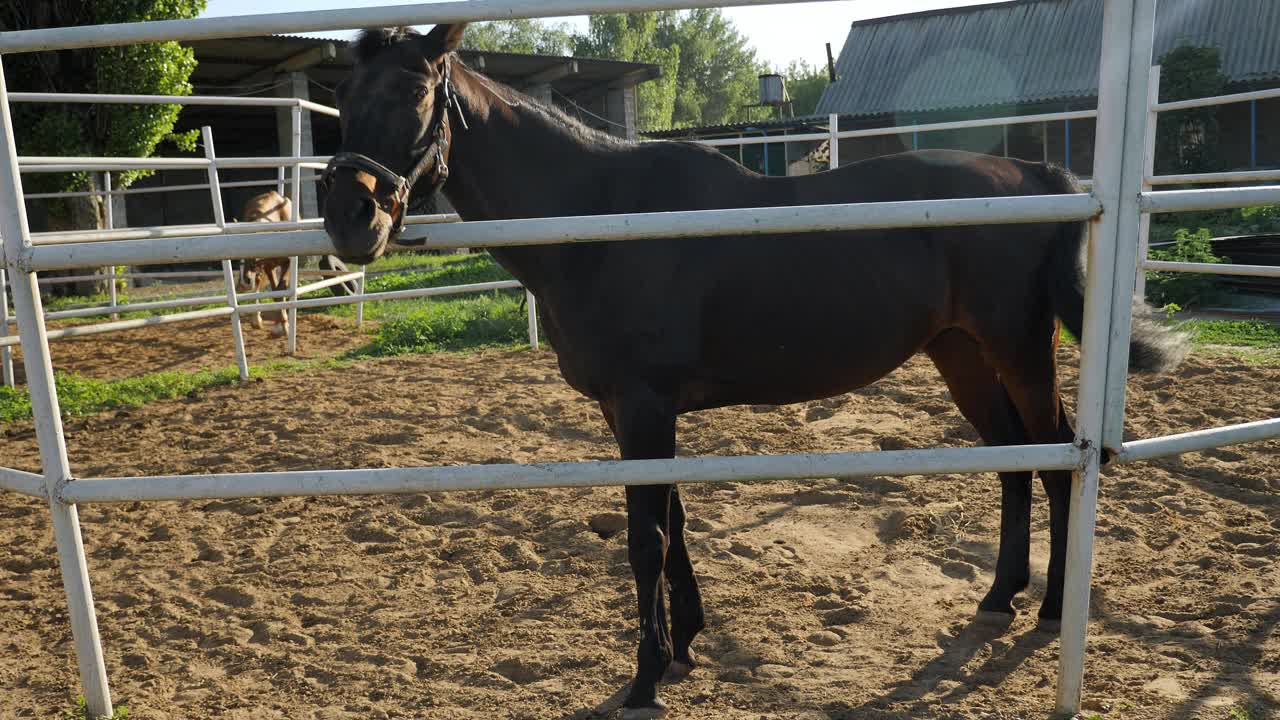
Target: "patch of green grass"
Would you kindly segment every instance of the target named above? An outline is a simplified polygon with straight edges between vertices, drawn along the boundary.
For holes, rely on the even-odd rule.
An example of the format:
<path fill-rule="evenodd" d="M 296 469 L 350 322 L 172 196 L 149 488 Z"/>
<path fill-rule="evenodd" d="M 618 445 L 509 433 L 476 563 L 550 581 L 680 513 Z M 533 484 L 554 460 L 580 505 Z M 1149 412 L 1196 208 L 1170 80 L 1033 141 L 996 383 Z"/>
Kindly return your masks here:
<path fill-rule="evenodd" d="M 510 275 L 486 254 L 427 257 L 439 260 L 427 266 L 376 275 L 367 279 L 366 288 L 368 292 L 376 292 L 469 284 L 511 279 Z"/>
<path fill-rule="evenodd" d="M 360 355 L 387 356 L 415 353 L 464 350 L 498 346 L 516 346 L 528 340 L 524 314 L 520 310 L 520 295 L 511 293 L 487 293 L 481 296 L 426 303 L 385 322 L 378 327 L 373 343 L 355 353 Z"/>
<path fill-rule="evenodd" d="M 1242 320 L 1238 321 L 1220 320 L 1190 320 L 1179 326 L 1191 332 L 1193 342 L 1198 345 L 1225 345 L 1241 347 L 1270 348 L 1280 348 L 1280 327 L 1261 320 Z"/>
<path fill-rule="evenodd" d="M 84 697 L 80 697 L 74 709 L 64 710 L 58 715 L 57 720 L 98 720 L 97 718 L 93 718 L 89 715 L 86 701 Z M 127 720 L 129 713 L 127 707 L 121 706 L 116 706 L 113 710 L 112 715 L 105 720 Z"/>
<path fill-rule="evenodd" d="M 463 254 L 441 255 L 424 252 L 402 251 L 387 254 L 366 267 L 366 272 L 370 274 L 388 272 L 395 272 L 412 269 L 427 269 L 434 268 L 463 259 L 480 256 L 488 257 L 484 254 L 473 255 Z M 352 270 L 359 269 L 353 266 Z"/>
<path fill-rule="evenodd" d="M 58 373 L 55 378 L 61 412 L 65 418 L 90 415 L 107 410 L 140 406 L 158 400 L 172 399 L 210 388 L 234 384 L 240 378 L 235 366 L 221 369 L 192 372 L 171 371 L 147 374 L 118 380 L 96 380 L 72 374 Z M 18 388 L 0 387 L 0 423 L 30 419 L 32 415 L 29 395 L 25 386 Z M 315 366 L 318 364 L 293 361 L 279 361 L 250 369 L 250 378 L 263 378 Z"/>
<path fill-rule="evenodd" d="M 364 318 L 379 322 L 372 344 L 347 356 L 383 356 L 517 346 L 527 341 L 527 320 L 519 289 L 365 304 Z M 512 279 L 510 275 L 487 254 L 441 256 L 411 255 L 416 264 L 411 266 L 394 256 L 381 259 L 366 270 L 371 273 L 382 270 L 387 266 L 412 269 L 369 277 L 366 286 L 368 293 L 471 284 Z M 354 314 L 354 305 L 325 309 L 332 314 L 346 317 Z"/>

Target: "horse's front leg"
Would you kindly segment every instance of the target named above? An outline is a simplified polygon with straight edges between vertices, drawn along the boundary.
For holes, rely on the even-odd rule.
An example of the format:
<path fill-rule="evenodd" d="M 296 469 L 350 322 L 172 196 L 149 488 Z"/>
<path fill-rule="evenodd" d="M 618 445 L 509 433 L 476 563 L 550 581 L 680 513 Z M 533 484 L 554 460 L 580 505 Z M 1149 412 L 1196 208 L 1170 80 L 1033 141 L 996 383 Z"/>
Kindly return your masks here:
<path fill-rule="evenodd" d="M 670 510 L 673 485 L 633 486 L 626 488 L 628 523 L 628 558 L 635 578 L 640 632 L 636 675 L 624 705 L 623 717 L 629 720 L 657 717 L 665 713 L 665 705 L 657 698 L 657 687 L 672 659 L 672 643 L 667 623 L 663 589 L 670 530 Z M 612 424 L 624 460 L 670 458 L 674 456 L 675 436 L 674 401 L 647 389 L 642 389 L 620 394 L 609 403 L 613 413 Z"/>

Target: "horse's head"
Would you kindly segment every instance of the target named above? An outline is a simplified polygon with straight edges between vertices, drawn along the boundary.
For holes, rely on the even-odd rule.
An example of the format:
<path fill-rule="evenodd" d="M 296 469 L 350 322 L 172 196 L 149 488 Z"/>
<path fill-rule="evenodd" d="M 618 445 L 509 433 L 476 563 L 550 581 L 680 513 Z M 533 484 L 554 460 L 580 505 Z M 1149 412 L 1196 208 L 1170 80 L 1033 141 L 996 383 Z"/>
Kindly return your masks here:
<path fill-rule="evenodd" d="M 402 227 L 416 185 L 418 199 L 435 192 L 447 177 L 451 141 L 450 106 L 457 102 L 450 80 L 452 53 L 460 43 L 466 24 L 438 25 L 425 37 L 407 29 L 365 31 L 354 47 L 356 64 L 350 76 L 337 87 L 335 95 L 341 114 L 341 145 L 325 172 L 326 193 L 324 224 L 339 257 L 348 262 L 367 263 L 380 256 Z"/>
<path fill-rule="evenodd" d="M 288 271 L 289 260 L 285 258 L 255 258 L 243 260 L 241 265 L 236 284 L 238 293 L 250 293 L 263 292 L 275 288 L 283 283 L 285 275 Z"/>

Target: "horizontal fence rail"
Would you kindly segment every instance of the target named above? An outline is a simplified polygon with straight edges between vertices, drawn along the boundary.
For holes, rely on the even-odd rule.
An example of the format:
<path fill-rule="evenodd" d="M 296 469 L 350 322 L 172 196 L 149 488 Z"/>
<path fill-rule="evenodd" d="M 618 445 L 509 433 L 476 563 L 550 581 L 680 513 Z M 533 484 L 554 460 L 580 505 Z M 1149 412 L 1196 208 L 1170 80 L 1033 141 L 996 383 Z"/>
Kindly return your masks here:
<path fill-rule="evenodd" d="M 208 309 L 163 315 L 157 315 L 141 318 L 61 328 L 48 330 L 46 334 L 48 340 L 60 340 L 118 331 L 231 315 L 236 311 L 230 307 L 219 307 Z M 19 336 L 0 337 L 0 347 L 20 345 Z"/>
<path fill-rule="evenodd" d="M 641 11 L 802 3 L 814 0 L 483 0 L 477 1 L 456 0 L 447 2 L 354 9 L 313 11 L 101 25 L 16 31 L 0 34 L 0 53 L 6 53 L 113 46 L 166 41 L 249 37 L 356 28 L 483 21 Z"/>
<path fill-rule="evenodd" d="M 1185 272 L 1217 275 L 1263 277 L 1280 277 L 1280 266 L 1202 263 L 1161 261 L 1146 260 L 1142 265 L 1145 270 L 1160 272 Z"/>
<path fill-rule="evenodd" d="M 1280 184 L 1268 186 L 1182 190 L 1150 191 L 1140 193 L 1139 202 L 1141 211 L 1154 214 L 1253 207 L 1280 203 Z"/>
<path fill-rule="evenodd" d="M 889 229 L 1088 220 L 1099 213 L 1102 205 L 1089 194 L 1077 194 L 848 204 L 529 219 L 437 224 L 428 228 L 409 226 L 402 239 L 426 238 L 421 248 L 475 248 L 674 238 L 840 231 L 860 229 Z M 280 257 L 332 253 L 332 243 L 322 231 L 270 232 L 259 237 L 248 235 L 211 235 L 149 240 L 124 240 L 73 245 L 39 245 L 25 249 L 17 264 L 21 269 L 40 271 L 82 267 L 211 261 L 227 257 Z"/>
<path fill-rule="evenodd" d="M 329 495 L 389 494 L 452 491 L 729 482 L 846 477 L 895 476 L 992 471 L 1061 470 L 1078 468 L 1081 454 L 1072 444 L 987 447 L 764 456 L 746 456 L 509 465 L 492 465 L 354 470 L 328 470 L 266 473 L 94 479 L 76 480 L 63 486 L 59 497 L 67 503 Z"/>
<path fill-rule="evenodd" d="M 818 142 L 833 139 L 851 139 L 882 136 L 1023 124 L 1031 124 L 1043 122 L 1096 118 L 1096 110 L 1066 112 L 942 122 L 890 127 L 840 131 L 835 133 L 811 133 L 757 137 L 728 138 L 708 140 L 695 140 L 696 143 L 715 147 L 796 142 Z"/>
<path fill-rule="evenodd" d="M 5 467 L 0 467 L 0 490 L 6 490 L 34 497 L 45 497 L 44 479 L 41 475 Z"/>
<path fill-rule="evenodd" d="M 1121 463 L 1138 462 L 1191 452 L 1195 452 L 1228 445 L 1256 442 L 1280 437 L 1280 418 L 1278 418 L 1197 431 L 1124 443 L 1122 450 L 1116 460 Z"/>
<path fill-rule="evenodd" d="M 1153 104 L 1152 108 L 1154 112 L 1160 113 L 1257 100 L 1280 98 L 1280 88 L 1272 88 L 1263 90 L 1209 97 Z"/>

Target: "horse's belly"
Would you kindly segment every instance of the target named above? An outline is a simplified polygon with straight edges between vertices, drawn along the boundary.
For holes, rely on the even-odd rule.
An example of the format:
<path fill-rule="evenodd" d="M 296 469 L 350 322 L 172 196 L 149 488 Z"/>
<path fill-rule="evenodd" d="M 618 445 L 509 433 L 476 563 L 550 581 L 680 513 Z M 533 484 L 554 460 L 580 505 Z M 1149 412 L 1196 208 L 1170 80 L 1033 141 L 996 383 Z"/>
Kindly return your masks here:
<path fill-rule="evenodd" d="M 731 405 L 752 404 L 782 405 L 821 399 L 849 392 L 873 383 L 899 367 L 922 348 L 932 334 L 920 333 L 912 337 L 868 339 L 867 343 L 850 342 L 850 338 L 829 337 L 830 342 L 819 346 L 806 345 L 763 347 L 761 337 L 754 345 L 738 344 L 747 349 L 736 357 L 702 364 L 681 387 L 681 408 L 686 411 Z"/>

